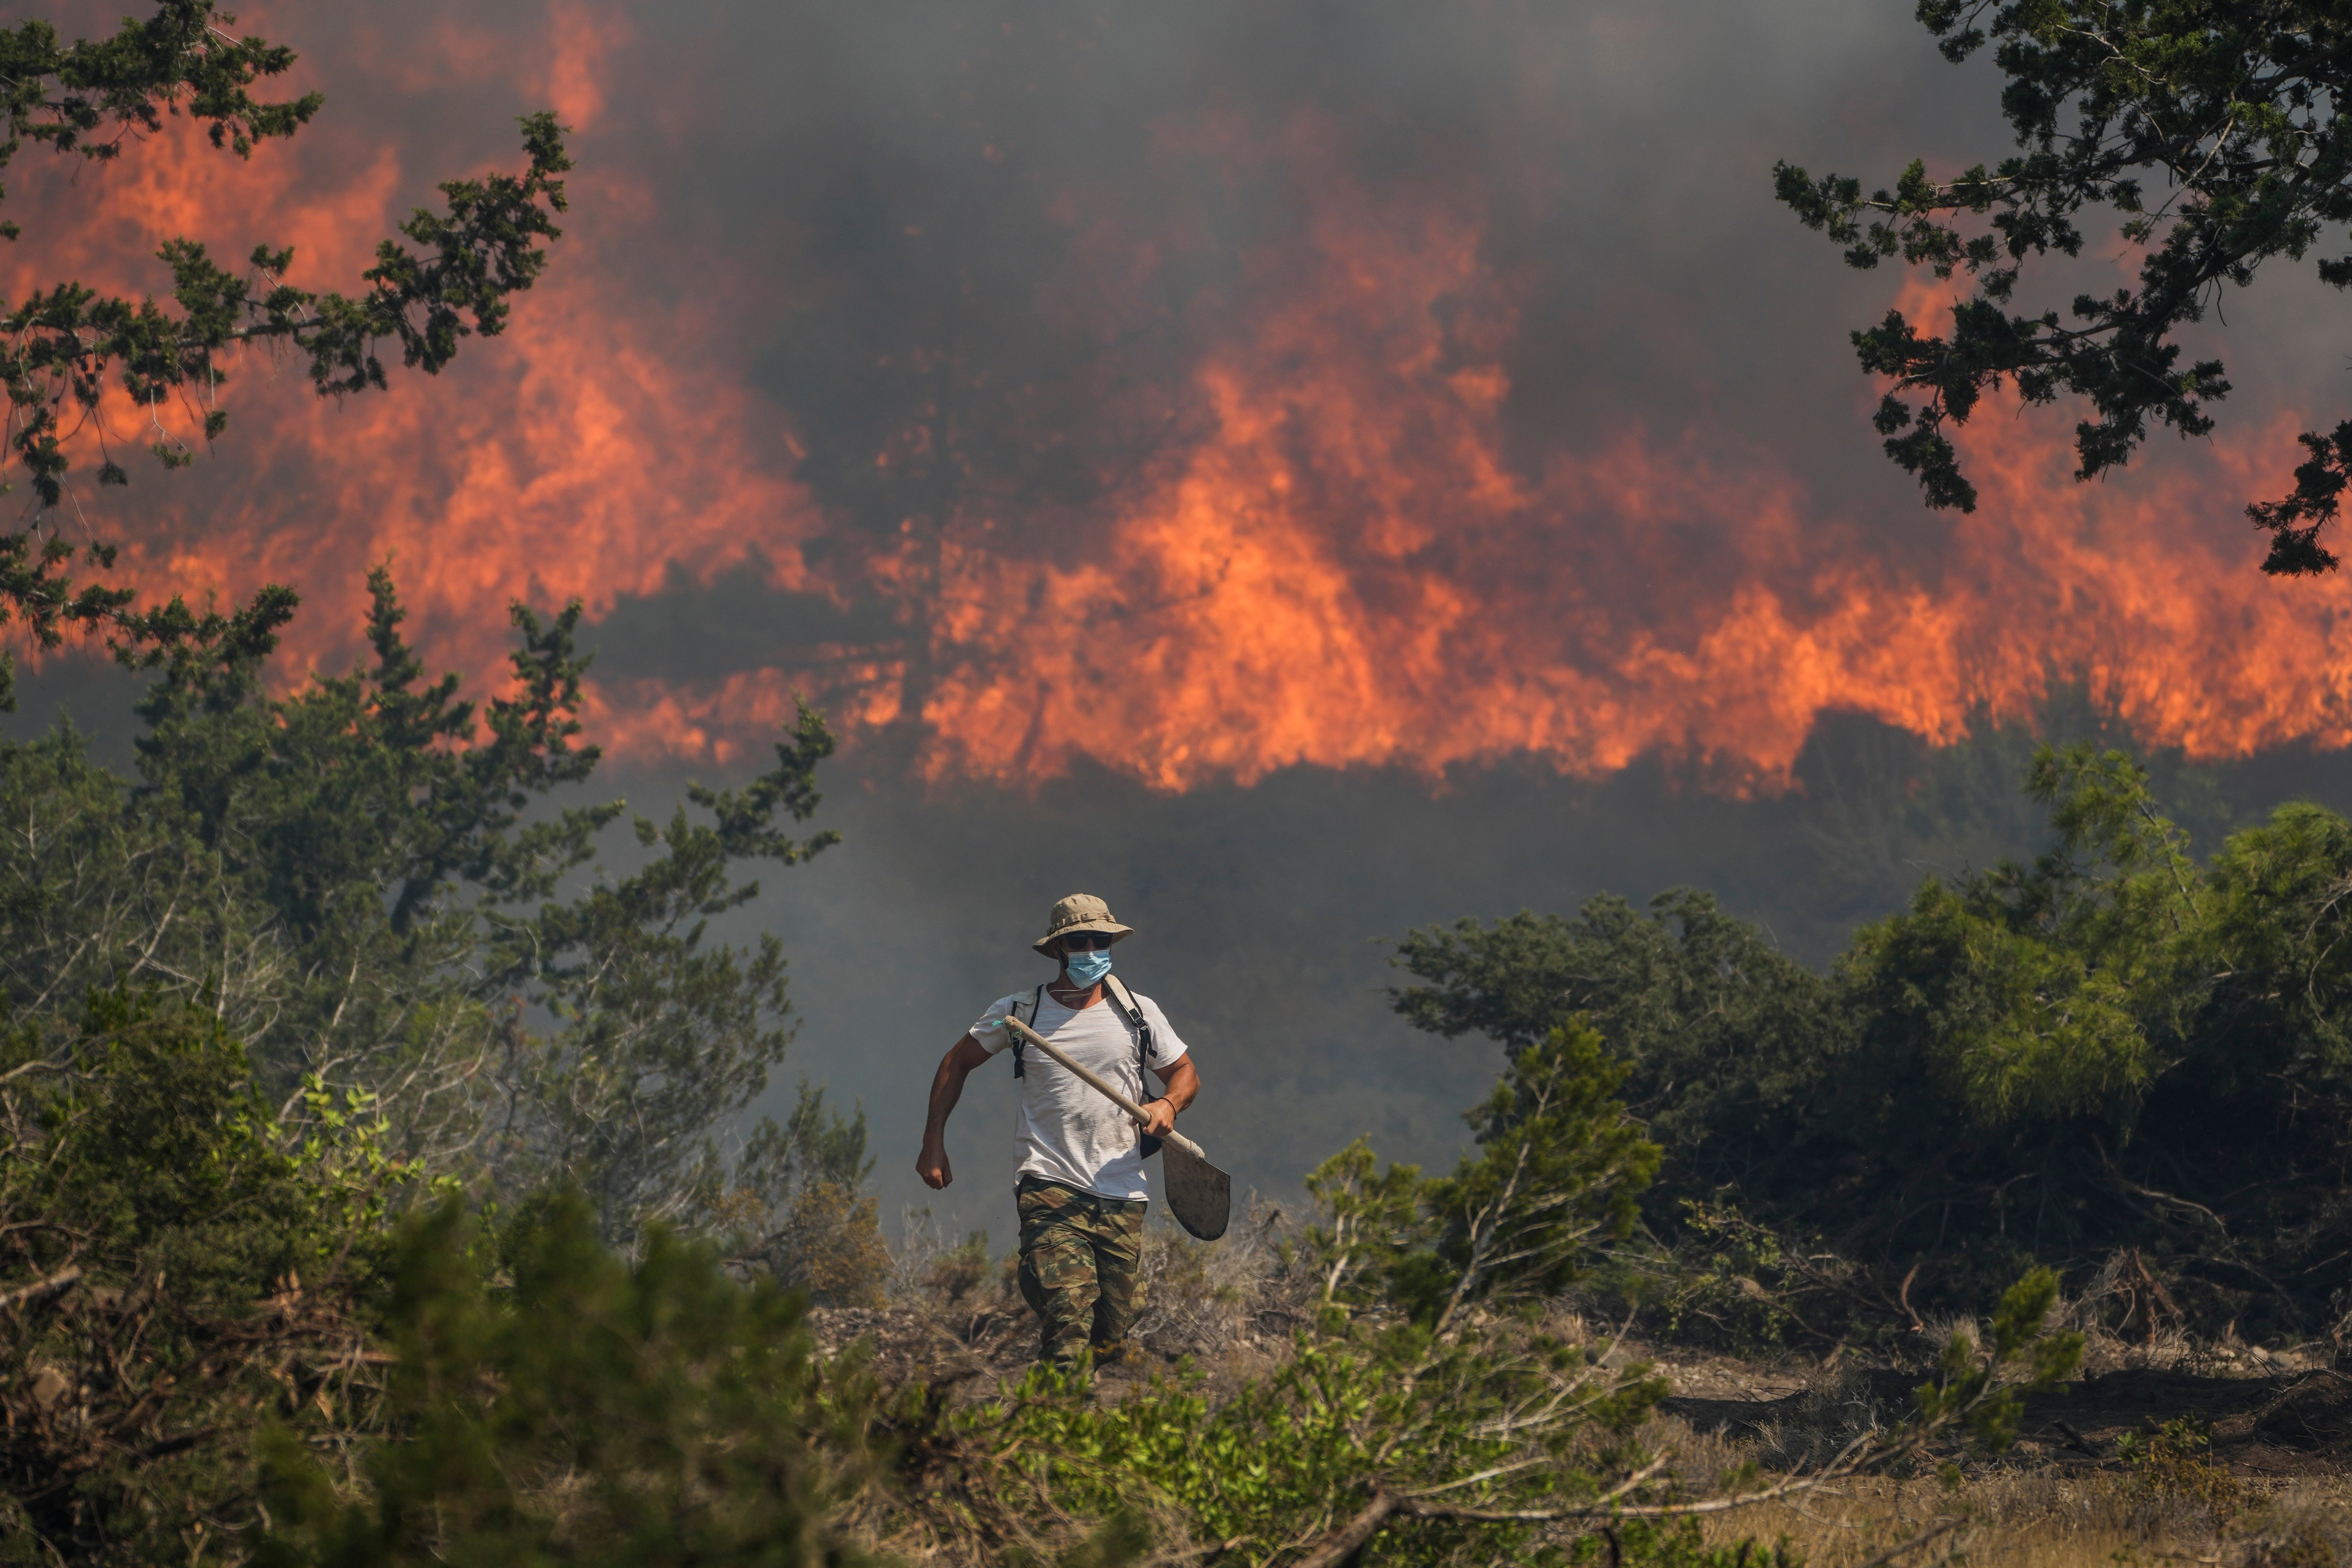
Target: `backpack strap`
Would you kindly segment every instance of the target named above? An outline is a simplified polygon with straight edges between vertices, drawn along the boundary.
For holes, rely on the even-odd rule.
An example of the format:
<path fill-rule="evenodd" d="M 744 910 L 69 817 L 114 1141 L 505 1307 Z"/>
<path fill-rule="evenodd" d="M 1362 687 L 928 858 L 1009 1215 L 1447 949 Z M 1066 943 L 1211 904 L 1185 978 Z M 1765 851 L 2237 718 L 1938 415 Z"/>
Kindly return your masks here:
<path fill-rule="evenodd" d="M 1135 1033 L 1139 1052 L 1139 1065 L 1145 1065 L 1156 1053 L 1156 1046 L 1150 1026 L 1130 992 L 1116 974 L 1106 975 L 1106 994 Z"/>
<path fill-rule="evenodd" d="M 1025 1066 L 1024 1057 L 1024 1043 L 1020 1036 L 1015 1032 L 1013 1044 L 1015 1079 L 1025 1078 Z M 1032 1011 L 1025 1022 L 1034 1028 L 1045 987 L 1041 984 L 1033 996 Z M 1012 1010 L 1018 1018 L 1017 1001 Z"/>
<path fill-rule="evenodd" d="M 1156 1054 L 1156 1046 L 1150 1026 L 1132 994 L 1116 975 L 1107 975 L 1106 980 L 1106 995 L 1132 1028 L 1137 1039 L 1139 1069 Z M 1140 1141 L 1141 1155 L 1147 1159 L 1158 1153 L 1164 1141 L 1145 1134 Z"/>

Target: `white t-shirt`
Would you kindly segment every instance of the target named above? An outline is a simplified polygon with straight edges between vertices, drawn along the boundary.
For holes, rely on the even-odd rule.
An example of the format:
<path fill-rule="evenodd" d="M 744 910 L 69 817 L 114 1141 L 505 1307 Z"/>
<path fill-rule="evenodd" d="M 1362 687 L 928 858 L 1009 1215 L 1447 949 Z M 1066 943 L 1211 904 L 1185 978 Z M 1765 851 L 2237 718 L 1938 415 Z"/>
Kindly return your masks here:
<path fill-rule="evenodd" d="M 1139 1127 L 1104 1095 L 1030 1045 L 1024 1049 L 1016 1137 L 1021 1154 L 1019 1172 L 1111 1198 L 1141 1199 L 1148 1197 Z M 1092 1005 L 1073 1011 L 1046 992 L 1031 1027 L 1139 1104 L 1156 1094 L 1146 1087 L 1134 1034 L 1107 994 Z M 1024 1019 L 1036 993 L 1034 989 L 998 999 L 970 1032 L 993 1056 L 1006 1051 L 1015 1037 L 1001 1021 L 1017 1004 Z M 1187 1054 L 1187 1048 L 1151 998 L 1129 993 L 1152 1032 L 1154 1049 L 1149 1064 L 1161 1073 Z"/>

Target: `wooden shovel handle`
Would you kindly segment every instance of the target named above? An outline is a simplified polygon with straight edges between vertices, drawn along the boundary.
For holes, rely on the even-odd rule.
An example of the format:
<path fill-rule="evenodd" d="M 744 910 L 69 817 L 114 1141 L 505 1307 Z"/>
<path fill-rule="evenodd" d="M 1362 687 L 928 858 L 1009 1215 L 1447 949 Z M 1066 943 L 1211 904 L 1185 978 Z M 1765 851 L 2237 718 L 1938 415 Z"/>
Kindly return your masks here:
<path fill-rule="evenodd" d="M 1009 1015 L 1002 1020 L 1011 1029 L 1118 1105 L 1140 1124 L 1148 1122 L 1148 1115 L 1141 1108 L 1100 1077 L 1074 1060 L 1070 1056 L 1014 1016 Z M 1205 1160 L 1205 1154 L 1197 1144 L 1171 1128 L 1161 1139 L 1196 1158 Z"/>

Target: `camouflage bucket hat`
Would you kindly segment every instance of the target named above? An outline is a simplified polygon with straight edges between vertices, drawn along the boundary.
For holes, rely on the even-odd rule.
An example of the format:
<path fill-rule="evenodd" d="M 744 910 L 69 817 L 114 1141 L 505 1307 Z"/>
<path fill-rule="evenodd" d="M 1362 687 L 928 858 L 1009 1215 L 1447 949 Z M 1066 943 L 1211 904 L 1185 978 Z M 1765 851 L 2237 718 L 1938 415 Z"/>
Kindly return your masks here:
<path fill-rule="evenodd" d="M 1132 932 L 1132 928 L 1118 922 L 1113 918 L 1106 900 L 1093 895 L 1074 894 L 1058 900 L 1051 910 L 1047 934 L 1032 944 L 1035 951 L 1045 955 L 1051 942 L 1067 932 L 1082 931 L 1109 932 L 1115 942 Z"/>

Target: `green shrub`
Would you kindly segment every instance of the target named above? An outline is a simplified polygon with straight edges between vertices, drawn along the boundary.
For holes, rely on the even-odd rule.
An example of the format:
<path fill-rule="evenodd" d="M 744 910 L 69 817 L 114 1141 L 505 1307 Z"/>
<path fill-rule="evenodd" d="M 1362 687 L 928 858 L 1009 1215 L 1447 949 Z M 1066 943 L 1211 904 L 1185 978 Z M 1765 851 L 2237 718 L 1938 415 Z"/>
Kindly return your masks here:
<path fill-rule="evenodd" d="M 709 1247 L 656 1230 L 634 1264 L 601 1247 L 592 1208 L 576 1196 L 541 1203 L 506 1243 L 508 1283 L 485 1285 L 476 1238 L 454 1205 L 413 1223 L 403 1238 L 385 1328 L 400 1356 L 388 1401 L 401 1440 L 376 1447 L 363 1463 L 368 1496 L 345 1501 L 333 1473 L 287 1432 L 272 1444 L 273 1511 L 280 1522 L 261 1557 L 279 1568 L 388 1568 L 396 1564 L 856 1564 L 845 1512 L 877 1474 L 880 1457 L 867 1438 L 877 1393 L 853 1359 L 826 1367 L 814 1359 L 801 1298 L 767 1282 L 738 1285 Z"/>
<path fill-rule="evenodd" d="M 378 1421 L 365 1312 L 386 1254 L 383 1216 L 415 1174 L 383 1151 L 384 1126 L 361 1098 L 308 1086 L 308 1131 L 292 1136 L 255 1090 L 244 1047 L 207 1012 L 117 993 L 93 997 L 81 1030 L 61 1040 L 19 1024 L 0 1039 L 0 1102 L 9 1131 L 0 1165 L 0 1242 L 15 1281 L 0 1333 L 0 1563 L 132 1563 L 233 1555 L 255 1526 L 253 1437 L 257 1421 L 272 1419 L 309 1442 L 364 1441 Z"/>
<path fill-rule="evenodd" d="M 2186 1507 L 2202 1515 L 2216 1531 L 2244 1511 L 2250 1500 L 2244 1483 L 2225 1465 L 2210 1458 L 2210 1425 L 2187 1415 L 2164 1422 L 2149 1434 L 2126 1434 L 2119 1443 L 2119 1456 L 2131 1473 L 2129 1490 L 2134 1497 L 2168 1509 Z"/>

